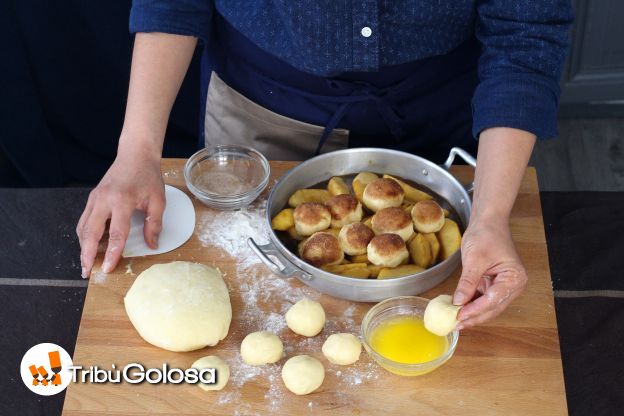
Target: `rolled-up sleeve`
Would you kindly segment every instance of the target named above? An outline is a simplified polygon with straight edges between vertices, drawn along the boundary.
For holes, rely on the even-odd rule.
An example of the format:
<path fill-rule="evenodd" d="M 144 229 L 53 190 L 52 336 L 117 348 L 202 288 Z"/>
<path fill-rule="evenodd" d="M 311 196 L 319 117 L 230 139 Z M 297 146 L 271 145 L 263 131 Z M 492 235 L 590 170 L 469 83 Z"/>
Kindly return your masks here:
<path fill-rule="evenodd" d="M 477 5 L 477 21 L 476 34 L 483 48 L 479 62 L 479 84 L 473 97 L 473 134 L 476 138 L 485 129 L 492 127 L 513 127 L 533 133 L 539 138 L 551 138 L 557 135 L 557 114 L 560 92 L 559 81 L 569 46 L 569 30 L 573 17 L 570 0 L 478 0 Z"/>
<path fill-rule="evenodd" d="M 191 36 L 207 41 L 210 31 L 210 26 L 214 9 L 213 1 L 207 0 L 133 0 L 130 13 L 129 26 L 131 33 L 144 32 L 158 32 Z"/>

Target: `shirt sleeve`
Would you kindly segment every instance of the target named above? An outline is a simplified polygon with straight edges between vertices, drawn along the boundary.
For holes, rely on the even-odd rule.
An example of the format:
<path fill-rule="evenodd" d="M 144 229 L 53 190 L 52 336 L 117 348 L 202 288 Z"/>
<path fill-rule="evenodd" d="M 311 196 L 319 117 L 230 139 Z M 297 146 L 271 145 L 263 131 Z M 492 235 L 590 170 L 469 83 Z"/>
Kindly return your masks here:
<path fill-rule="evenodd" d="M 213 1 L 207 0 L 133 0 L 130 13 L 129 26 L 131 33 L 144 32 L 158 32 L 191 36 L 197 37 L 206 43 L 210 32 L 210 28 L 214 7 Z"/>
<path fill-rule="evenodd" d="M 539 138 L 551 138 L 557 136 L 557 112 L 560 93 L 559 81 L 569 46 L 569 30 L 573 17 L 570 0 L 478 0 L 476 34 L 482 46 L 479 64 L 479 83 L 473 97 L 473 135 L 477 138 L 482 130 L 492 127 L 511 127 L 531 132 Z"/>

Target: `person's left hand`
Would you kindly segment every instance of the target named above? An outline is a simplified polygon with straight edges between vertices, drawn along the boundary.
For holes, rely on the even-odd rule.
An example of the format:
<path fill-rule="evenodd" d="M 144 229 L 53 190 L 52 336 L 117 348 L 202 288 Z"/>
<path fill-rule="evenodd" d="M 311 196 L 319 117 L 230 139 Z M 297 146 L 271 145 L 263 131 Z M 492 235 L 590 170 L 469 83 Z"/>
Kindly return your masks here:
<path fill-rule="evenodd" d="M 460 330 L 480 324 L 497 316 L 516 298 L 521 294 L 527 283 L 527 275 L 515 248 L 507 222 L 499 224 L 484 222 L 476 222 L 470 224 L 463 237 L 461 250 L 463 269 L 458 285 L 453 297 L 453 304 L 458 305 L 464 305 L 461 309 L 457 318 L 460 322 L 456 328 Z M 482 295 L 473 300 L 477 293 Z"/>

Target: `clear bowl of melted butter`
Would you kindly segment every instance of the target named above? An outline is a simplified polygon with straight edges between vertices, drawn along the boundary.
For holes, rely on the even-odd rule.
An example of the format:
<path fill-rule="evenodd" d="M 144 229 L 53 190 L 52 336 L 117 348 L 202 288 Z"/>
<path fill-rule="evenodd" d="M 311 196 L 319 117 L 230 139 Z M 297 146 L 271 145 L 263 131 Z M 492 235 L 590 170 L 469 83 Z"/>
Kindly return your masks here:
<path fill-rule="evenodd" d="M 430 300 L 414 296 L 401 296 L 387 299 L 373 306 L 364 317 L 361 327 L 361 333 L 364 346 L 370 356 L 381 366 L 392 373 L 404 376 L 417 376 L 426 374 L 436 369 L 450 359 L 454 352 L 458 341 L 458 331 L 453 331 L 445 337 L 441 337 L 426 330 L 423 319 L 425 308 Z"/>
<path fill-rule="evenodd" d="M 270 174 L 269 162 L 261 153 L 250 147 L 235 145 L 219 145 L 205 148 L 197 152 L 187 160 L 184 171 L 185 182 L 190 191 L 205 205 L 222 210 L 235 210 L 251 204 L 267 186 Z"/>

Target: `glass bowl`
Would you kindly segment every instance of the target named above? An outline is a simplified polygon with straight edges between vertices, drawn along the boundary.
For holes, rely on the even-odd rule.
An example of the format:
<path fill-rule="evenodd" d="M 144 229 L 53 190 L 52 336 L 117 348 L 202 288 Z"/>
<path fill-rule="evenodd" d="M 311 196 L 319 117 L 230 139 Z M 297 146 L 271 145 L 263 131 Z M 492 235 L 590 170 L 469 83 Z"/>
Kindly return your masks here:
<path fill-rule="evenodd" d="M 369 340 L 373 331 L 380 323 L 398 316 L 413 316 L 423 318 L 425 309 L 429 301 L 428 299 L 414 296 L 401 296 L 387 299 L 377 304 L 370 309 L 365 316 L 362 322 L 361 329 L 361 334 L 364 346 L 369 355 L 380 365 L 387 370 L 395 374 L 403 376 L 417 376 L 426 374 L 436 369 L 450 359 L 456 348 L 459 334 L 457 330 L 447 335 L 448 350 L 440 356 L 434 360 L 422 363 L 414 364 L 403 363 L 391 360 L 381 355 L 374 350 L 370 344 Z"/>
<path fill-rule="evenodd" d="M 205 148 L 197 152 L 189 158 L 185 165 L 184 176 L 187 187 L 199 200 L 207 206 L 223 210 L 235 210 L 251 204 L 267 186 L 270 174 L 269 162 L 262 154 L 253 148 L 237 145 L 218 145 Z"/>

